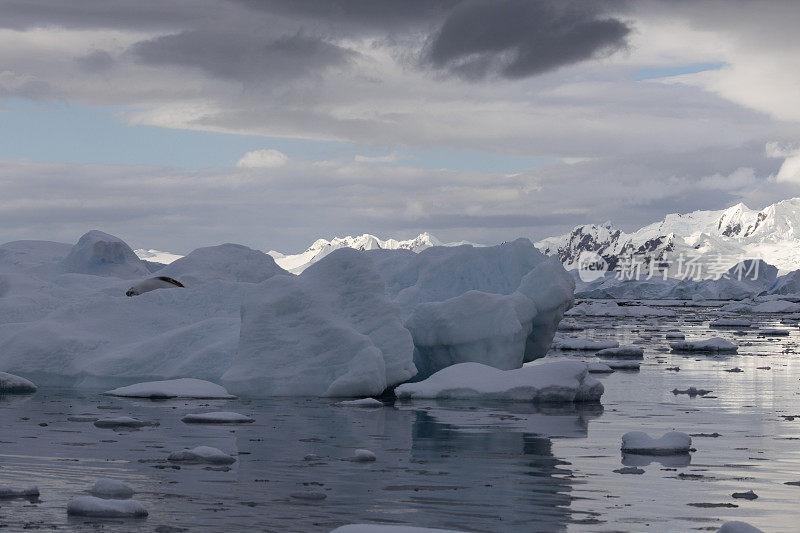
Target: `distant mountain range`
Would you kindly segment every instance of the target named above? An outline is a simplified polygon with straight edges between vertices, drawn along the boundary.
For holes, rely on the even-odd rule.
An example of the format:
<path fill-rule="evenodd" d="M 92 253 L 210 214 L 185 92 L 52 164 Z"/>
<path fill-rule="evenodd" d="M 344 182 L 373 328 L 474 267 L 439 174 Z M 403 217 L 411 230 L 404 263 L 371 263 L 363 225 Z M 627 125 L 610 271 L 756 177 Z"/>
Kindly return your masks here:
<path fill-rule="evenodd" d="M 709 211 L 696 211 L 686 214 L 669 214 L 662 220 L 648 225 L 631 233 L 627 233 L 615 227 L 611 223 L 579 225 L 566 234 L 541 240 L 534 245 L 548 255 L 557 255 L 567 269 L 575 269 L 583 252 L 592 252 L 603 258 L 611 270 L 632 257 L 645 264 L 651 261 L 674 263 L 679 256 L 706 264 L 717 262 L 720 269 L 726 269 L 745 259 L 761 259 L 777 267 L 781 273 L 800 269 L 800 198 L 793 198 L 770 205 L 760 210 L 754 210 L 741 203 L 723 210 Z M 433 246 L 452 246 L 471 243 L 465 241 L 445 244 L 427 232 L 407 240 L 382 240 L 371 234 L 317 240 L 300 254 L 284 254 L 273 250 L 268 252 L 282 268 L 297 274 L 337 249 L 347 247 L 361 250 L 384 249 L 406 249 L 417 252 Z M 182 256 L 156 250 L 137 249 L 136 253 L 140 258 L 155 262 L 168 263 Z"/>
<path fill-rule="evenodd" d="M 753 210 L 740 203 L 724 210 L 710 211 L 696 211 L 686 214 L 670 214 L 663 219 L 631 233 L 625 233 L 608 222 L 599 225 L 591 224 L 576 226 L 570 233 L 536 242 L 536 246 L 546 254 L 558 256 L 567 269 L 576 268 L 582 252 L 593 252 L 602 257 L 612 269 L 631 256 L 646 263 L 650 261 L 675 261 L 681 254 L 686 259 L 694 256 L 705 265 L 717 260 L 723 267 L 729 267 L 746 258 L 760 258 L 784 272 L 800 269 L 800 198 L 793 198 L 770 205 L 761 210 Z"/>
<path fill-rule="evenodd" d="M 298 254 L 285 254 L 272 250 L 267 253 L 273 257 L 279 266 L 293 273 L 299 273 L 312 264 L 320 260 L 335 250 L 346 247 L 361 250 L 390 249 L 390 250 L 407 249 L 417 253 L 427 248 L 435 246 L 455 246 L 463 244 L 472 244 L 465 241 L 453 243 L 443 243 L 433 236 L 426 232 L 407 240 L 392 239 L 382 240 L 372 234 L 365 234 L 358 236 L 336 237 L 330 240 L 318 239 L 304 251 Z M 168 264 L 183 256 L 157 250 L 137 249 L 135 252 L 140 259 Z"/>

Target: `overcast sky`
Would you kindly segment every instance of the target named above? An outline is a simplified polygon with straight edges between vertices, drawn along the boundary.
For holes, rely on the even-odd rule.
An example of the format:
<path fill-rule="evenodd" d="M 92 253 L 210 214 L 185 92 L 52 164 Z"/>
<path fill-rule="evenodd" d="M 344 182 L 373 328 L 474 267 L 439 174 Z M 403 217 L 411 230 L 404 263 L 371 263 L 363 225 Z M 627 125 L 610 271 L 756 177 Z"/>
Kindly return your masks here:
<path fill-rule="evenodd" d="M 755 208 L 800 194 L 800 31 L 800 3 L 794 1 L 412 0 L 69 0 L 0 0 L 0 240 L 42 239 L 72 242 L 90 228 L 117 234 L 132 245 L 183 253 L 199 246 L 234 241 L 264 250 L 300 251 L 316 238 L 366 233 L 404 239 L 426 230 L 444 240 L 467 240 L 489 244 L 522 236 L 537 239 L 564 232 L 578 224 L 609 220 L 629 231 L 674 212 L 723 208 L 741 201 Z"/>

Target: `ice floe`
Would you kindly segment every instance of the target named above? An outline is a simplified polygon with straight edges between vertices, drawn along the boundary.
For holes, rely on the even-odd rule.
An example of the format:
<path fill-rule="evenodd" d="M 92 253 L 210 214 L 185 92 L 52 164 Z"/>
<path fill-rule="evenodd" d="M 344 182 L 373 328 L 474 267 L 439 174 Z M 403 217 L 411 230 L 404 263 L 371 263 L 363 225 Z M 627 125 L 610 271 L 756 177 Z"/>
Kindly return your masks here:
<path fill-rule="evenodd" d="M 624 453 L 651 455 L 665 455 L 683 453 L 689 453 L 691 446 L 691 437 L 685 433 L 674 431 L 669 432 L 658 438 L 653 438 L 641 431 L 632 431 L 623 435 L 621 448 Z"/>
<path fill-rule="evenodd" d="M 185 449 L 169 453 L 168 460 L 172 462 L 187 463 L 204 463 L 222 465 L 226 465 L 234 463 L 236 459 L 216 448 L 208 446 L 198 446 L 191 449 Z"/>
<path fill-rule="evenodd" d="M 37 386 L 32 382 L 26 379 L 16 375 L 4 372 L 0 372 L 0 394 L 29 394 L 37 391 Z"/>
<path fill-rule="evenodd" d="M 181 421 L 185 423 L 210 424 L 241 424 L 252 423 L 256 420 L 248 416 L 234 412 L 224 412 L 213 412 L 189 414 L 182 417 Z"/>
<path fill-rule="evenodd" d="M 130 385 L 107 391 L 103 394 L 112 396 L 142 398 L 183 398 L 206 399 L 231 399 L 236 398 L 220 385 L 203 380 L 191 378 L 179 378 L 181 379 L 146 382 Z"/>
<path fill-rule="evenodd" d="M 146 509 L 139 501 L 128 499 L 107 499 L 94 496 L 80 496 L 68 502 L 67 511 L 68 515 L 104 518 L 143 518 L 149 516 Z"/>
<path fill-rule="evenodd" d="M 122 500 L 131 498 L 134 493 L 133 489 L 121 481 L 109 478 L 99 478 L 89 491 L 94 496 L 106 499 L 115 499 Z"/>
<path fill-rule="evenodd" d="M 557 361 L 553 362 L 529 364 L 519 369 L 505 371 L 477 363 L 463 363 L 447 367 L 421 382 L 404 384 L 396 388 L 395 392 L 400 399 L 441 398 L 464 399 L 503 400 L 538 402 L 598 401 L 604 391 L 603 384 L 588 375 L 587 364 L 576 361 Z"/>
<path fill-rule="evenodd" d="M 691 341 L 676 342 L 670 343 L 670 348 L 676 352 L 708 352 L 731 353 L 738 351 L 738 346 L 720 337 L 713 337 L 708 339 Z"/>
<path fill-rule="evenodd" d="M 594 351 L 612 348 L 616 348 L 620 345 L 617 341 L 603 340 L 597 340 L 585 338 L 569 337 L 558 335 L 553 339 L 552 346 L 553 349 L 562 350 L 587 351 Z"/>
<path fill-rule="evenodd" d="M 620 347 L 602 349 L 596 353 L 596 356 L 602 358 L 627 359 L 642 359 L 644 351 L 642 348 L 629 346 L 618 346 Z"/>

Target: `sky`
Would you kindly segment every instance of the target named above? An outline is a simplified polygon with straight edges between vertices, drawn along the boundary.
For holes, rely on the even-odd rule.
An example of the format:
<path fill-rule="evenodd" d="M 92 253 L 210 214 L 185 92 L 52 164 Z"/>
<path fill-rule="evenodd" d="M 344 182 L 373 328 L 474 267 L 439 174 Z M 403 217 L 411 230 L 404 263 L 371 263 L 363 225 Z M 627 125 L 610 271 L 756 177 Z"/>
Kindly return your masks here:
<path fill-rule="evenodd" d="M 490 244 L 525 236 L 535 240 L 569 231 L 574 225 L 609 221 L 629 232 L 673 212 L 724 208 L 740 201 L 755 209 L 800 194 L 800 32 L 800 3 L 788 0 L 226 0 L 70 0 L 0 0 L 0 241 L 39 239 L 72 242 L 92 228 L 118 235 L 133 246 L 185 253 L 197 247 L 235 241 L 262 250 L 301 251 L 317 238 L 372 233 L 384 238 L 408 238 L 426 230 L 443 240 Z"/>

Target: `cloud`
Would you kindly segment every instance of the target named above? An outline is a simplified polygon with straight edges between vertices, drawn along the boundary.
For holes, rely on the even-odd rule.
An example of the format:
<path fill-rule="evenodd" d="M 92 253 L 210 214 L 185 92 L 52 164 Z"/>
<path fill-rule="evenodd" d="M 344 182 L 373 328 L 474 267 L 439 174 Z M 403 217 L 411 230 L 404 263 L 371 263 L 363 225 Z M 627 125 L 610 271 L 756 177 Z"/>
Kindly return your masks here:
<path fill-rule="evenodd" d="M 241 168 L 274 168 L 283 166 L 288 162 L 289 158 L 283 153 L 277 150 L 271 149 L 264 149 L 245 153 L 236 163 L 236 167 Z"/>
<path fill-rule="evenodd" d="M 765 151 L 767 157 L 784 159 L 775 177 L 776 182 L 800 184 L 800 146 L 789 143 L 781 143 L 773 141 L 766 144 Z"/>
<path fill-rule="evenodd" d="M 373 164 L 390 163 L 394 163 L 400 160 L 400 158 L 397 152 L 392 152 L 384 156 L 374 156 L 354 155 L 354 161 L 360 163 Z"/>
<path fill-rule="evenodd" d="M 622 21 L 598 12 L 599 3 L 567 1 L 518 0 L 494 0 L 490 1 L 465 2 L 452 11 L 440 29 L 429 40 L 424 59 L 434 67 L 447 70 L 466 79 L 478 79 L 494 74 L 513 79 L 523 78 L 614 52 L 625 46 L 630 27 Z"/>
<path fill-rule="evenodd" d="M 148 65 L 169 65 L 202 69 L 212 76 L 240 81 L 263 79 L 279 81 L 317 74 L 327 68 L 346 65 L 354 52 L 319 37 L 306 35 L 301 32 L 273 37 L 258 31 L 229 31 L 200 29 L 181 32 L 138 43 L 133 49 L 134 56 Z"/>

